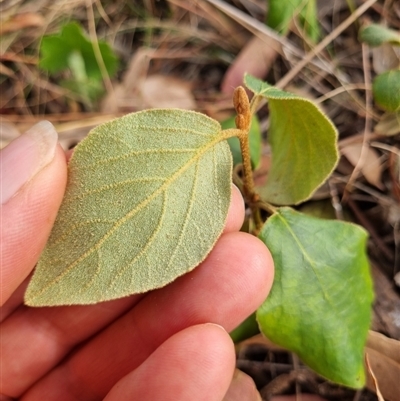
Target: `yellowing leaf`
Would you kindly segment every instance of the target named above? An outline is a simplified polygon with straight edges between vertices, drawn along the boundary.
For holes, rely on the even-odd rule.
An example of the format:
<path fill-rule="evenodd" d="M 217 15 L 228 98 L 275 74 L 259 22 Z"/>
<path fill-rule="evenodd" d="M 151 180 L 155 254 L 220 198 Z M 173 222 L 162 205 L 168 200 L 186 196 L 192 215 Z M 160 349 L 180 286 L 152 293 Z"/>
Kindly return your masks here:
<path fill-rule="evenodd" d="M 247 88 L 251 90 L 255 95 L 267 98 L 270 112 L 270 126 L 268 132 L 268 140 L 271 146 L 272 156 L 271 167 L 265 187 L 261 189 L 260 194 L 263 199 L 273 204 L 282 205 L 298 204 L 310 198 L 317 188 L 322 185 L 332 172 L 338 160 L 337 141 L 337 131 L 332 123 L 317 107 L 314 103 L 307 99 L 288 92 L 283 91 L 249 75 L 245 75 L 244 81 Z"/>
<path fill-rule="evenodd" d="M 33 306 L 76 304 L 90 304 L 143 292 L 163 286 L 197 266 L 209 253 L 223 229 L 230 201 L 232 160 L 228 144 L 224 140 L 219 123 L 200 113 L 176 110 L 152 110 L 131 114 L 96 127 L 77 147 L 69 164 L 69 179 L 66 193 L 53 230 L 25 295 L 26 304 Z"/>

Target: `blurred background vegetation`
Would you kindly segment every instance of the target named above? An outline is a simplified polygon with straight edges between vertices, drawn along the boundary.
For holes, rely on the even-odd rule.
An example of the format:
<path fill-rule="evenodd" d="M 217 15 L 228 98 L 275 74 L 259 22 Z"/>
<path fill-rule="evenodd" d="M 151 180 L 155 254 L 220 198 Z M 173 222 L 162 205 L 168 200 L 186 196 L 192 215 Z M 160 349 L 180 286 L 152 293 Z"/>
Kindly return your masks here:
<path fill-rule="evenodd" d="M 278 1 L 254 0 L 193 0 L 1 0 L 0 5 L 0 131 L 3 146 L 38 121 L 46 118 L 56 126 L 64 149 L 72 148 L 96 125 L 127 113 L 152 107 L 176 107 L 200 111 L 228 125 L 233 113 L 231 95 L 234 87 L 241 84 L 245 71 L 280 87 L 311 99 L 322 108 L 338 128 L 341 161 L 328 182 L 301 209 L 315 215 L 353 221 L 365 227 L 370 234 L 369 253 L 376 294 L 372 331 L 368 344 L 374 369 L 387 400 L 400 401 L 400 391 L 385 384 L 385 377 L 400 377 L 400 117 L 400 2 L 393 0 Z M 309 371 L 292 355 L 257 336 L 237 344 L 238 367 L 252 376 L 265 401 L 276 395 L 310 393 L 328 400 L 375 400 L 374 385 L 370 381 L 368 390 L 356 392 L 333 385 Z M 268 111 L 259 111 L 254 145 L 259 155 L 254 162 L 256 182 L 262 187 L 268 174 L 271 152 L 265 141 L 268 129 Z"/>

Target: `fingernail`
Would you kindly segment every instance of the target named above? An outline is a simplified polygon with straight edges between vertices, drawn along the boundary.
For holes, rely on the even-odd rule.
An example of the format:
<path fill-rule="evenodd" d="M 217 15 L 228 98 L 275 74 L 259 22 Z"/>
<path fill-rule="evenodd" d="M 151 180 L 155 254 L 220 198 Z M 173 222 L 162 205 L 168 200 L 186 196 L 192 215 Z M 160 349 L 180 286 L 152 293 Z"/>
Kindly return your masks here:
<path fill-rule="evenodd" d="M 37 124 L 20 136 L 14 140 L 0 152 L 0 203 L 4 204 L 10 200 L 19 190 L 22 186 L 36 175 L 41 170 L 53 160 L 57 143 L 57 133 L 53 125 L 47 121 L 42 121 Z"/>

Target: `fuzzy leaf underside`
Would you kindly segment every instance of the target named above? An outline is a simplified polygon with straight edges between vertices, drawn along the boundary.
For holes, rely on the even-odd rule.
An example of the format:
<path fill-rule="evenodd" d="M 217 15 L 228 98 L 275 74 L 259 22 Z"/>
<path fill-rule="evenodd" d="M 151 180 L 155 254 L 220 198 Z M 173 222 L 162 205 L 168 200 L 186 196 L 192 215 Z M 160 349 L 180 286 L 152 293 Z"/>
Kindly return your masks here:
<path fill-rule="evenodd" d="M 361 388 L 365 381 L 363 353 L 371 318 L 371 306 L 373 298 L 372 285 L 366 253 L 367 233 L 360 227 L 350 223 L 314 218 L 285 207 L 279 209 L 265 224 L 260 234 L 260 238 L 270 249 L 275 265 L 275 279 L 270 295 L 257 312 L 257 319 L 263 333 L 272 341 L 298 354 L 303 361 L 321 375 L 333 381 L 350 387 Z"/>
<path fill-rule="evenodd" d="M 131 114 L 96 127 L 76 148 L 70 161 L 67 190 L 54 227 L 25 295 L 25 303 L 32 306 L 44 306 L 74 304 L 90 304 L 143 292 L 163 286 L 197 266 L 209 253 L 222 231 L 230 202 L 232 160 L 228 144 L 221 140 L 221 128 L 218 122 L 196 112 L 169 109 L 145 111 Z"/>
<path fill-rule="evenodd" d="M 310 198 L 317 188 L 329 177 L 338 162 L 337 133 L 336 129 L 329 119 L 320 111 L 316 105 L 309 100 L 281 90 L 272 86 L 249 75 L 245 75 L 245 85 L 257 95 L 267 98 L 270 111 L 270 126 L 268 132 L 268 140 L 271 146 L 272 157 L 270 169 L 266 185 L 260 189 L 260 195 L 268 202 L 279 205 L 287 205 L 298 204 Z"/>

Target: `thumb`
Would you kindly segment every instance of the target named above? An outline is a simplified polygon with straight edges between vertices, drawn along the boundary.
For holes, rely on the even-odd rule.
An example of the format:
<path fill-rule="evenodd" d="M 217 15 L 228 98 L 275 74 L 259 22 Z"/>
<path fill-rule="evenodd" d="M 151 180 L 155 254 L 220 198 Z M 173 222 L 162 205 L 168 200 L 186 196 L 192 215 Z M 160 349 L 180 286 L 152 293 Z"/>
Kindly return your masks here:
<path fill-rule="evenodd" d="M 4 303 L 33 269 L 48 238 L 64 193 L 67 174 L 65 155 L 61 147 L 57 145 L 57 134 L 52 124 L 46 121 L 42 121 L 12 142 L 0 152 L 0 301 L 0 306 Z"/>

